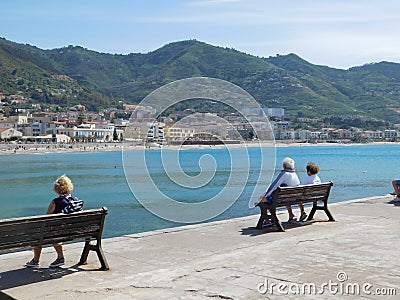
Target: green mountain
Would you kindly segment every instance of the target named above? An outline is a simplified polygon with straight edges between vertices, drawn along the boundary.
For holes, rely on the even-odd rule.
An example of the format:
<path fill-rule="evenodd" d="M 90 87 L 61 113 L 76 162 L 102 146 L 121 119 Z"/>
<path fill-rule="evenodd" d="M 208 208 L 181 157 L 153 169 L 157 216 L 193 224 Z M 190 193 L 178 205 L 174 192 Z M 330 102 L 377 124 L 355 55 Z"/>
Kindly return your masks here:
<path fill-rule="evenodd" d="M 289 120 L 298 117 L 314 117 L 330 119 L 358 119 L 400 123 L 400 64 L 383 62 L 356 67 L 344 70 L 314 65 L 293 54 L 264 58 L 252 56 L 233 49 L 218 47 L 194 40 L 175 42 L 147 54 L 134 53 L 126 55 L 100 53 L 76 46 L 71 46 L 49 50 L 43 50 L 33 46 L 14 43 L 0 38 L 0 92 L 6 95 L 20 93 L 38 103 L 58 104 L 62 106 L 83 103 L 91 109 L 96 109 L 113 105 L 119 100 L 129 103 L 138 103 L 148 94 L 160 86 L 175 80 L 196 76 L 204 76 L 217 78 L 229 81 L 245 89 L 264 107 L 284 107 Z"/>

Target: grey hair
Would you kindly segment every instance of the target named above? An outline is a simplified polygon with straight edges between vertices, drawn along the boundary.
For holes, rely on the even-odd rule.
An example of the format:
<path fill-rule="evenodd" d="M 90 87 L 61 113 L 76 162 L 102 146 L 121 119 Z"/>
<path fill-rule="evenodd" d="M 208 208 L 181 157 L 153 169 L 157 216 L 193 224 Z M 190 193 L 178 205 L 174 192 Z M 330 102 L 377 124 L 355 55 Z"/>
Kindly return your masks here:
<path fill-rule="evenodd" d="M 286 168 L 290 169 L 294 169 L 295 165 L 295 163 L 293 159 L 289 157 L 287 157 L 283 159 L 283 164 Z"/>

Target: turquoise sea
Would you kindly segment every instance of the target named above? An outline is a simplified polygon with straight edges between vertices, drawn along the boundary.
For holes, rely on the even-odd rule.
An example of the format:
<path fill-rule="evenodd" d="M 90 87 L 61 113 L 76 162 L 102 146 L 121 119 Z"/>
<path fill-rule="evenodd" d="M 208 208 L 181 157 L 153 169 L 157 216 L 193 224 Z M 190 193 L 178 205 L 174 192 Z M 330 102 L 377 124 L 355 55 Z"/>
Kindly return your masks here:
<path fill-rule="evenodd" d="M 8 154 L 0 155 L 0 219 L 41 214 L 45 212 L 51 199 L 55 197 L 52 187 L 54 181 L 60 174 L 66 174 L 73 180 L 75 187 L 73 194 L 84 200 L 86 209 L 105 206 L 109 209 L 104 236 L 108 237 L 172 227 L 180 224 L 164 220 L 148 212 L 134 197 L 125 178 L 121 151 L 109 151 L 111 152 Z M 301 180 L 306 175 L 304 170 L 307 162 L 312 161 L 319 165 L 321 181 L 333 181 L 334 185 L 330 198 L 330 202 L 335 202 L 371 196 L 383 195 L 392 191 L 391 180 L 400 177 L 396 162 L 400 146 L 395 144 L 375 145 L 343 145 L 299 147 L 276 147 L 276 167 L 277 173 L 281 168 L 281 162 L 284 157 L 289 156 L 295 159 L 297 172 Z M 163 172 L 158 164 L 160 150 L 146 151 L 146 158 L 153 166 L 149 171 L 153 179 L 170 197 L 189 202 L 196 200 L 203 201 L 214 194 L 227 183 L 226 177 L 231 168 L 220 167 L 206 189 L 192 193 L 176 186 Z M 260 152 L 255 149 L 249 149 L 249 155 L 253 160 L 246 187 L 236 202 L 227 211 L 211 220 L 218 220 L 250 215 L 259 213 L 258 209 L 249 208 L 248 203 L 252 190 L 257 183 L 257 177 L 252 175 L 253 170 L 256 174 L 258 156 Z M 222 149 L 192 149 L 181 151 L 179 159 L 183 166 L 181 172 L 196 174 L 200 172 L 198 161 L 205 153 L 223 166 L 229 161 L 229 151 Z M 235 177 L 240 180 L 242 169 L 232 167 Z M 134 174 L 139 180 L 147 170 L 136 169 Z M 265 189 L 268 183 L 260 183 Z M 143 184 L 144 191 L 148 188 Z"/>

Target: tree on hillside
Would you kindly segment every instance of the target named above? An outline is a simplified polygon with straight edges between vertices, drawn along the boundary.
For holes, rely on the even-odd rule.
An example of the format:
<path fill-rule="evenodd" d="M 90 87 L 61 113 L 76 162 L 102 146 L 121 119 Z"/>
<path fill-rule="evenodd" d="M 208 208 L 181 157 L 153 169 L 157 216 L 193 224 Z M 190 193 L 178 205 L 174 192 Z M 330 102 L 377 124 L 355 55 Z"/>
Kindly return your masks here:
<path fill-rule="evenodd" d="M 118 135 L 116 129 L 117 128 L 114 128 L 113 137 L 113 141 L 118 141 Z"/>

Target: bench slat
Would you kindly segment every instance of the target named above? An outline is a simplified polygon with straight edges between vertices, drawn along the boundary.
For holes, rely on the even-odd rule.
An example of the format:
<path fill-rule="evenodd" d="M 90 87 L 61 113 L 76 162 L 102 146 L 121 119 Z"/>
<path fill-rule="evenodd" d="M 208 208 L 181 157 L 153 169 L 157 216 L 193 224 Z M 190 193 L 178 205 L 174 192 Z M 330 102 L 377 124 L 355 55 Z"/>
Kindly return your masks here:
<path fill-rule="evenodd" d="M 74 236 L 78 235 L 88 237 L 95 237 L 98 235 L 101 228 L 101 224 L 95 223 L 88 223 L 81 226 L 72 226 L 67 228 L 59 227 L 52 227 L 44 228 L 42 233 L 39 229 L 35 232 L 18 232 L 18 234 L 5 234 L 0 236 L 0 247 L 4 246 L 13 241 L 17 241 L 26 245 L 34 244 L 38 244 L 42 240 L 50 240 L 57 237 L 63 237 L 67 240 L 69 240 L 70 236 Z M 43 244 L 47 244 L 44 241 Z"/>
<path fill-rule="evenodd" d="M 82 233 L 83 234 L 75 233 L 77 234 L 66 236 L 57 236 L 49 237 L 45 239 L 43 239 L 42 244 L 42 245 L 46 245 L 60 242 L 64 242 L 76 240 L 83 240 L 87 238 L 95 238 L 95 234 L 93 235 Z M 11 240 L 10 239 L 8 243 L 2 243 L 4 244 L 0 245 L 0 250 L 13 249 L 24 247 L 30 247 L 37 246 L 41 245 L 39 237 L 38 239 L 34 241 L 30 239 L 28 240 L 21 240 L 19 241 Z"/>
<path fill-rule="evenodd" d="M 90 210 L 86 210 L 69 214 L 53 214 L 24 217 L 20 217 L 0 220 L 0 226 L 16 223 L 27 223 L 44 220 L 59 219 L 63 219 L 76 218 L 82 215 L 86 216 L 95 215 L 101 215 L 105 213 L 107 213 L 107 211 L 103 211 L 102 209 L 92 209 Z"/>
<path fill-rule="evenodd" d="M 72 221 L 67 223 L 68 219 L 57 220 L 53 220 L 49 221 L 45 220 L 38 221 L 25 223 L 24 222 L 20 223 L 8 224 L 4 226 L 0 226 L 0 231 L 2 235 L 9 233 L 13 234 L 13 233 L 17 234 L 23 230 L 27 232 L 34 232 L 39 231 L 43 223 L 45 224 L 44 226 L 53 228 L 56 227 L 60 227 L 68 225 L 69 226 L 82 226 L 85 224 L 92 224 L 90 223 L 101 224 L 101 215 L 97 216 L 90 216 L 86 219 L 85 216 L 81 216 L 78 218 L 71 218 L 70 221 Z"/>
<path fill-rule="evenodd" d="M 98 215 L 95 219 L 91 215 L 86 219 L 83 215 L 78 218 L 74 218 L 70 220 L 72 221 L 66 224 L 66 220 L 60 220 L 60 222 L 56 222 L 53 220 L 49 221 L 45 221 L 30 223 L 21 223 L 12 225 L 8 225 L 2 228 L 0 226 L 0 233 L 1 231 L 0 240 L 4 236 L 15 236 L 29 234 L 33 235 L 37 233 L 43 232 L 44 235 L 45 232 L 57 229 L 62 229 L 66 230 L 68 229 L 73 230 L 77 230 L 82 227 L 85 227 L 91 225 L 101 225 L 101 219 Z"/>

